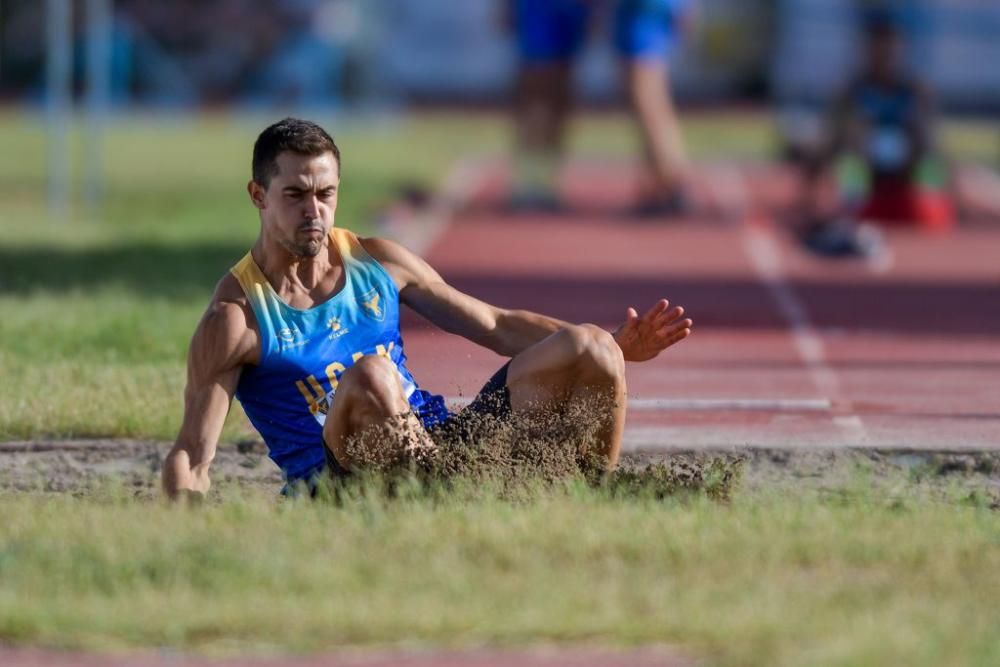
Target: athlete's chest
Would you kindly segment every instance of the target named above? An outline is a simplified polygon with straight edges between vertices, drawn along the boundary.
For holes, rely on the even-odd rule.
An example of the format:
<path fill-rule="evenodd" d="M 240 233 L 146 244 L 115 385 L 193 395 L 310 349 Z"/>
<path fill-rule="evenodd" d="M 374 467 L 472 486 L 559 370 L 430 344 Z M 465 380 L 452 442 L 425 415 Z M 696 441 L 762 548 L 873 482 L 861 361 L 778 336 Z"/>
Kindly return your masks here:
<path fill-rule="evenodd" d="M 361 356 L 380 352 L 379 345 L 386 349 L 391 345 L 399 345 L 399 307 L 398 294 L 391 284 L 384 281 L 355 280 L 347 280 L 343 288 L 330 300 L 306 311 L 280 304 L 270 312 L 271 322 L 267 329 L 271 339 L 261 343 L 268 351 L 259 366 L 281 372 L 297 371 L 314 372 L 317 368 L 324 369 L 332 363 L 347 367 Z"/>
<path fill-rule="evenodd" d="M 318 307 L 337 296 L 346 287 L 346 273 L 340 266 L 332 270 L 313 286 L 307 287 L 298 281 L 287 278 L 272 282 L 272 288 L 277 298 L 292 309 L 300 311 L 307 311 Z"/>

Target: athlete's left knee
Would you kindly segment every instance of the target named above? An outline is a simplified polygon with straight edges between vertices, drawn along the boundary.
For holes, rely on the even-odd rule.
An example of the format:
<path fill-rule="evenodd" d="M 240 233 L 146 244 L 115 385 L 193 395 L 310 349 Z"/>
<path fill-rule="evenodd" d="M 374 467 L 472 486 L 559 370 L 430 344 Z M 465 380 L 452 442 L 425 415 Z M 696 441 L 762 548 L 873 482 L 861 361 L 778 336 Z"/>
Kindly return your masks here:
<path fill-rule="evenodd" d="M 588 374 L 596 375 L 603 379 L 618 381 L 624 377 L 625 364 L 621 349 L 611 333 L 598 326 L 590 324 L 579 325 L 579 333 L 582 343 L 579 347 L 578 365 Z"/>

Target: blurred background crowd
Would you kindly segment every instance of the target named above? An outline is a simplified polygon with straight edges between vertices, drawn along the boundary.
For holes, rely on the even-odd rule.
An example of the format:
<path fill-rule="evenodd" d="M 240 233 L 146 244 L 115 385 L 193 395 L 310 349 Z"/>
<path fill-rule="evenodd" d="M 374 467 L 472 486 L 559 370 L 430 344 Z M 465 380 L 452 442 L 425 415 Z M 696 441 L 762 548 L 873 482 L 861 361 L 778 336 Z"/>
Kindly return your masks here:
<path fill-rule="evenodd" d="M 494 103 L 506 98 L 518 59 L 504 0 L 176 0 L 115 0 L 111 33 L 112 87 L 114 103 L 174 107 L 227 104 L 298 106 L 363 103 Z M 831 95 L 857 58 L 861 34 L 856 12 L 875 3 L 846 0 L 700 0 L 690 36 L 672 63 L 675 92 L 684 101 L 719 102 L 776 100 L 786 104 L 810 104 Z M 908 57 L 937 92 L 946 109 L 984 112 L 1000 110 L 1000 68 L 993 67 L 1000 53 L 1000 4 L 986 0 L 910 0 L 894 5 L 911 48 Z M 46 3 L 35 0 L 0 0 L 0 98 L 8 102 L 39 100 L 44 92 Z M 582 98 L 598 103 L 613 100 L 617 89 L 614 53 L 607 40 L 590 39 L 576 72 Z M 74 4 L 74 48 L 84 51 L 87 1 L 77 0 Z M 82 87 L 83 67 L 77 65 L 76 80 Z"/>

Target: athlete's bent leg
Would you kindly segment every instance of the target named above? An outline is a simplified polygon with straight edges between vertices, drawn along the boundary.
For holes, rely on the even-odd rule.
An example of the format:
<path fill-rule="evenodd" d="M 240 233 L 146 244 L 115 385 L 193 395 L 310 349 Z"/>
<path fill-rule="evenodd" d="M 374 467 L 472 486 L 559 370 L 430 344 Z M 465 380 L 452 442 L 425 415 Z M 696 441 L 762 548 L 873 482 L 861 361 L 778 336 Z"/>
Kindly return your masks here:
<path fill-rule="evenodd" d="M 626 390 L 624 361 L 621 350 L 611 334 L 593 324 L 568 327 L 549 336 L 512 359 L 508 372 L 507 386 L 510 393 L 511 407 L 515 413 L 549 409 L 561 409 L 576 402 L 600 405 L 607 403 L 608 419 L 601 419 L 597 435 L 600 446 L 599 454 L 606 457 L 609 470 L 617 464 L 620 450 L 626 411 L 625 394 Z"/>
<path fill-rule="evenodd" d="M 341 466 L 348 470 L 354 470 L 361 462 L 375 462 L 388 467 L 400 463 L 420 450 L 433 451 L 434 444 L 418 419 L 413 413 L 405 396 L 398 371 L 392 361 L 377 355 L 368 355 L 360 359 L 342 374 L 323 429 L 324 442 Z M 355 437 L 382 426 L 387 427 L 377 443 L 360 442 L 359 446 L 377 445 L 379 451 L 352 452 L 349 445 Z"/>

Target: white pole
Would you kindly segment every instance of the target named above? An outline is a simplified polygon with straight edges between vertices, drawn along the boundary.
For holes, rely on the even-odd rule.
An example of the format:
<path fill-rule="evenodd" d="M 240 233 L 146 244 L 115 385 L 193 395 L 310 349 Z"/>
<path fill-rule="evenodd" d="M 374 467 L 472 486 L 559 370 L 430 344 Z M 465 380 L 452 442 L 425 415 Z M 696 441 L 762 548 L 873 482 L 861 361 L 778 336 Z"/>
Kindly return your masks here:
<path fill-rule="evenodd" d="M 69 212 L 71 163 L 69 135 L 72 75 L 71 68 L 71 27 L 70 0 L 46 0 L 46 38 L 47 52 L 46 75 L 47 96 L 46 101 L 48 164 L 48 203 L 50 216 L 55 219 L 65 220 Z"/>
<path fill-rule="evenodd" d="M 86 55 L 87 87 L 86 91 L 87 129 L 85 134 L 83 179 L 84 201 L 88 208 L 93 209 L 99 207 L 103 194 L 104 148 L 103 139 L 110 99 L 112 56 L 111 46 L 112 32 L 112 0 L 87 0 Z"/>

